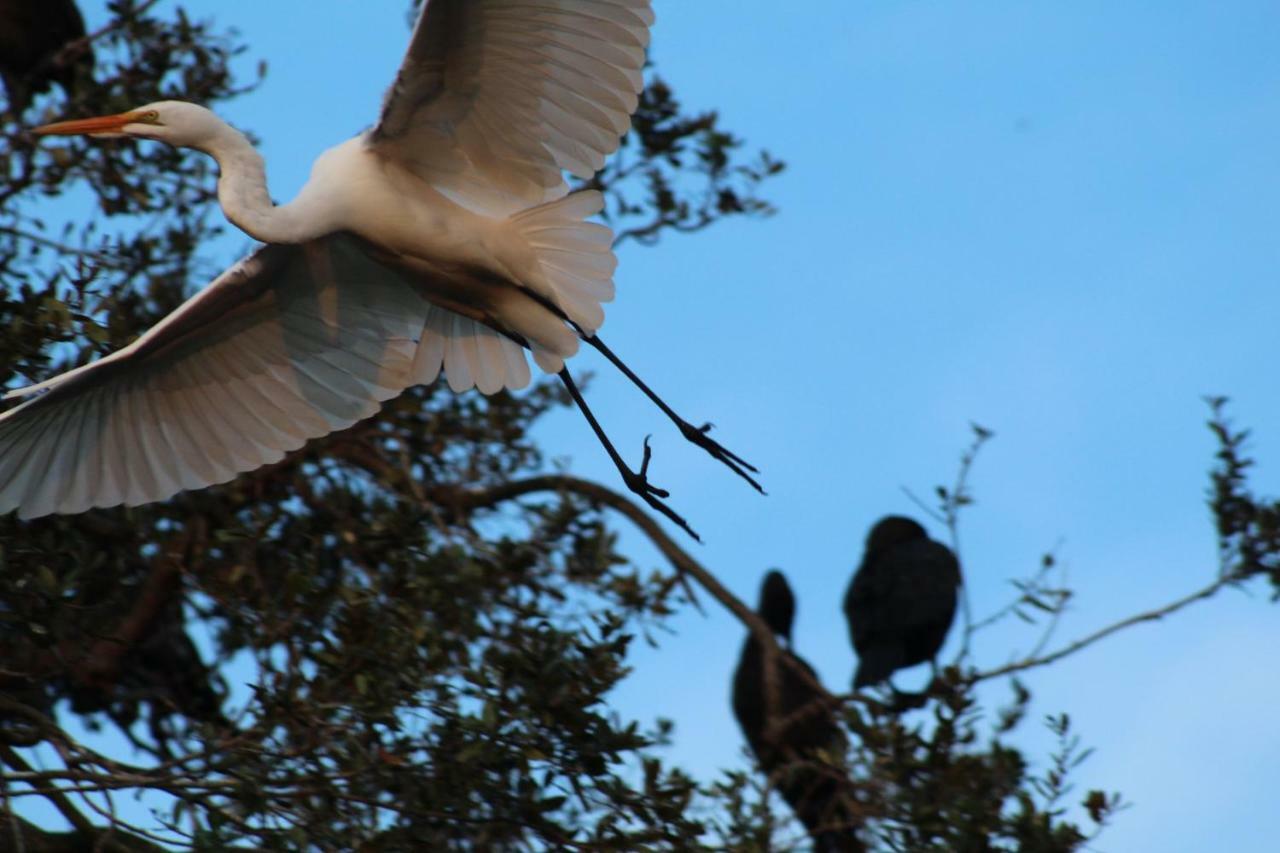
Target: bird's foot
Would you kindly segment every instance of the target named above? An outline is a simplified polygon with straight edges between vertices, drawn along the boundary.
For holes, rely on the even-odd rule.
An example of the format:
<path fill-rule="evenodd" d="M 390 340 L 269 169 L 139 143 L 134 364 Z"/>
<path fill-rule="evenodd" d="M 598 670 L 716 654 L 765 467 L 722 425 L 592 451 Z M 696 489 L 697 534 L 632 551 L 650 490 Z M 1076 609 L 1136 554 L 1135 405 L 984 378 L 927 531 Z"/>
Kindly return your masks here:
<path fill-rule="evenodd" d="M 766 494 L 762 487 L 750 474 L 759 474 L 758 469 L 711 438 L 709 434 L 713 426 L 710 422 L 698 428 L 685 421 L 679 420 L 680 431 L 687 440 L 707 451 L 711 456 L 724 464 L 745 480 L 761 494 Z"/>
<path fill-rule="evenodd" d="M 647 478 L 648 467 L 652 456 L 652 450 L 649 443 L 650 437 L 645 437 L 642 462 L 638 473 L 624 468 L 620 471 L 629 490 L 641 498 L 652 508 L 665 516 L 684 530 L 697 541 L 701 542 L 700 538 L 682 517 L 664 503 L 661 499 L 669 497 L 669 492 L 650 483 Z"/>

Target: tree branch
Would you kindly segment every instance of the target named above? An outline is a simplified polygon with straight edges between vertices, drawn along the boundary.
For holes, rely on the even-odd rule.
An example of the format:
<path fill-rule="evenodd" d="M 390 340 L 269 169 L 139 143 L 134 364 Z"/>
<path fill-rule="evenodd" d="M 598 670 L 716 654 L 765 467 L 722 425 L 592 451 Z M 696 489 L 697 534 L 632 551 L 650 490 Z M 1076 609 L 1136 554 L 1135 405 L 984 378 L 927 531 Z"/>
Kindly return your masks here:
<path fill-rule="evenodd" d="M 63 817 L 79 832 L 92 832 L 94 828 L 93 824 L 87 819 L 61 791 L 52 791 L 44 794 L 45 798 L 49 800 Z M 30 773 L 34 770 L 17 752 L 7 745 L 0 745 L 0 760 L 6 765 L 22 773 Z M 10 796 L 6 791 L 6 797 Z"/>
<path fill-rule="evenodd" d="M 87 33 L 82 37 L 69 41 L 60 47 L 41 67 L 64 67 L 75 59 L 86 48 L 104 36 L 125 26 L 131 19 L 120 15 L 98 29 Z M 143 0 L 145 1 L 127 11 L 135 19 L 140 18 L 153 7 L 158 4 L 159 0 Z"/>
<path fill-rule="evenodd" d="M 781 648 L 772 631 L 759 615 L 740 600 L 665 532 L 655 520 L 627 497 L 595 482 L 568 475 L 544 475 L 509 482 L 479 490 L 452 487 L 429 490 L 430 499 L 459 514 L 479 509 L 491 508 L 500 503 L 538 492 L 574 493 L 615 510 L 637 526 L 680 574 L 689 576 L 747 627 L 766 655 L 780 657 L 818 694 L 816 700 L 833 709 L 843 704 L 809 670 Z M 801 711 L 808 713 L 812 702 Z"/>
<path fill-rule="evenodd" d="M 1038 657 L 1033 656 L 986 671 L 977 671 L 965 677 L 965 681 L 972 683 L 1050 664 L 1077 652 L 1119 631 L 1144 622 L 1157 621 L 1191 604 L 1211 597 L 1224 587 L 1239 580 L 1238 576 L 1221 577 L 1203 588 L 1159 608 L 1143 612 L 1116 622 L 1048 654 Z"/>
<path fill-rule="evenodd" d="M 627 497 L 595 482 L 568 475 L 545 475 L 505 483 L 482 490 L 451 488 L 434 490 L 429 496 L 458 514 L 492 506 L 536 492 L 574 493 L 618 512 L 638 527 L 671 564 L 677 573 L 693 577 L 701 587 L 744 624 L 760 645 L 765 658 L 782 661 L 814 691 L 813 699 L 782 719 L 773 721 L 770 731 L 779 735 L 819 708 L 835 709 L 842 705 L 842 700 L 831 693 L 799 659 L 785 652 L 778 643 L 773 632 L 760 616 L 729 591 L 719 580 L 670 537 L 653 518 Z M 779 770 L 794 771 L 794 763 Z M 825 772 L 832 772 L 828 766 L 817 764 Z"/>
<path fill-rule="evenodd" d="M 120 269 L 126 269 L 127 265 L 111 252 L 80 248 L 11 226 L 0 227 L 0 234 L 9 236 L 55 250 L 62 254 L 91 259 L 97 264 Z"/>
<path fill-rule="evenodd" d="M 179 587 L 184 566 L 189 557 L 203 549 L 206 536 L 206 520 L 201 516 L 194 516 L 182 532 L 178 533 L 153 561 L 150 572 L 130 610 L 110 635 L 97 641 L 87 652 L 81 669 L 76 674 L 76 681 L 98 687 L 113 685 L 118 678 L 121 660 L 149 634 Z"/>
<path fill-rule="evenodd" d="M 47 799 L 73 827 L 73 832 L 60 833 L 44 830 L 16 816 L 7 816 L 14 822 L 10 828 L 20 849 L 28 853 L 72 853 L 85 850 L 103 851 L 103 853 L 138 853 L 142 851 L 164 851 L 161 847 L 111 826 L 105 828 L 96 826 L 76 808 L 62 788 L 39 788 L 33 784 L 33 792 Z M 7 745 L 0 745 L 0 761 L 24 775 L 35 774 L 34 770 L 17 752 Z M 7 801 L 13 796 L 6 789 L 4 793 Z"/>
<path fill-rule="evenodd" d="M 83 853 L 89 851 L 108 853 L 168 853 L 166 849 L 131 833 L 111 828 L 100 828 L 92 826 L 85 830 L 78 829 L 68 832 L 55 832 L 42 829 L 26 820 L 15 816 L 12 828 L 13 834 L 21 841 L 23 853 Z"/>
<path fill-rule="evenodd" d="M 694 578 L 698 584 L 748 627 L 756 638 L 767 648 L 778 650 L 773 633 L 759 616 L 725 587 L 705 568 L 666 534 L 655 520 L 625 496 L 597 483 L 569 475 L 544 475 L 509 482 L 481 490 L 451 488 L 429 491 L 429 497 L 458 513 L 492 507 L 503 502 L 539 492 L 575 493 L 593 502 L 609 507 L 624 516 L 642 531 L 678 572 Z"/>

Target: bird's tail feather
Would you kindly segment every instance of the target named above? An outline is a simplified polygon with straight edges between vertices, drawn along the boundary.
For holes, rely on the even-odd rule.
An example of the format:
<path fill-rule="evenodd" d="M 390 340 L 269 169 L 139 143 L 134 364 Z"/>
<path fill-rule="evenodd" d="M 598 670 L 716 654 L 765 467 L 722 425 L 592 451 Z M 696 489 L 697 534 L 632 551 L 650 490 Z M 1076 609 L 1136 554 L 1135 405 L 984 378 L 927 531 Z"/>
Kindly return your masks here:
<path fill-rule="evenodd" d="M 475 387 L 485 394 L 492 394 L 505 387 L 514 390 L 527 386 L 531 378 L 528 365 L 520 345 L 479 322 L 433 305 L 425 321 L 412 369 L 412 384 L 430 384 L 443 369 L 450 387 L 456 392 Z"/>
<path fill-rule="evenodd" d="M 533 278 L 527 285 L 549 299 L 586 333 L 593 334 L 604 322 L 603 304 L 614 299 L 615 287 L 612 277 L 618 263 L 612 249 L 613 233 L 607 226 L 585 220 L 603 210 L 603 196 L 596 190 L 585 190 L 516 214 L 510 218 L 533 252 L 536 263 Z"/>
<path fill-rule="evenodd" d="M 612 275 L 618 264 L 612 250 L 613 232 L 606 226 L 585 220 L 603 210 L 603 196 L 590 189 L 514 214 L 510 219 L 532 254 L 533 266 L 523 284 L 587 334 L 593 334 L 604 322 L 602 303 L 613 300 L 615 290 Z M 502 388 L 520 389 L 529 383 L 531 376 L 520 345 L 481 323 L 433 305 L 423 330 L 413 370 L 414 384 L 430 384 L 442 369 L 455 392 L 475 386 L 486 395 Z M 547 373 L 557 373 L 576 349 L 577 339 L 565 328 L 557 345 L 536 335 L 526 336 L 535 361 Z M 512 327 L 526 331 L 541 322 L 559 324 L 535 303 L 523 299 L 505 307 L 506 312 L 532 312 L 525 323 L 511 315 Z"/>

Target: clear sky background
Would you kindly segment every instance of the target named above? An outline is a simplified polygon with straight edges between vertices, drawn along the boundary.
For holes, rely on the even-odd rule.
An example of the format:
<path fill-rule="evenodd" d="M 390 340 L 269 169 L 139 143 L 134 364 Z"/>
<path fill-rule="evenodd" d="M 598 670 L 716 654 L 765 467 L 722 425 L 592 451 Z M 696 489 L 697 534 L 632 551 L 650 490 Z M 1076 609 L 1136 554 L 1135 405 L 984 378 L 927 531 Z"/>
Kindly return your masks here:
<path fill-rule="evenodd" d="M 655 63 L 689 108 L 719 110 L 727 128 L 788 162 L 788 171 L 765 188 L 780 213 L 620 252 L 619 295 L 602 333 L 615 349 L 692 421 L 715 420 L 721 441 L 761 467 L 768 498 L 683 442 L 646 400 L 589 355 L 572 366 L 597 371 L 590 401 L 633 458 L 645 433 L 654 433 L 653 477 L 707 541 L 692 553 L 749 602 L 768 567 L 785 569 L 800 599 L 795 645 L 834 690 L 847 690 L 854 663 L 838 604 L 870 524 L 888 512 L 919 514 L 903 494 L 950 482 L 973 420 L 996 431 L 972 478 L 978 504 L 963 519 L 964 563 L 975 614 L 987 614 L 1010 599 L 1009 578 L 1028 575 L 1054 546 L 1079 595 L 1055 636 L 1064 642 L 1131 613 L 1160 605 L 1212 580 L 1218 564 L 1205 497 L 1213 451 L 1202 394 L 1230 394 L 1237 422 L 1253 427 L 1259 487 L 1280 493 L 1280 334 L 1280 8 L 1273 1 L 1109 3 L 1098 0 L 809 0 L 803 3 L 656 0 Z M 1280 615 L 1263 585 L 1227 592 L 1157 625 L 1140 626 L 1025 679 L 1036 700 L 1019 742 L 1037 759 L 1047 754 L 1037 718 L 1065 710 L 1096 754 L 1079 770 L 1077 798 L 1091 785 L 1121 790 L 1134 804 L 1094 846 L 1103 851 L 1271 850 L 1280 756 L 1277 663 Z M 369 125 L 407 42 L 406 1 L 190 0 L 191 14 L 240 29 L 249 47 L 242 68 L 268 61 L 265 85 L 222 110 L 228 120 L 261 136 L 274 196 L 285 200 L 304 182 L 315 155 Z M 745 761 L 727 686 L 745 631 L 707 599 L 708 614 L 682 613 L 657 648 L 637 648 L 634 675 L 615 697 L 620 712 L 643 719 L 666 715 L 678 724 L 669 757 L 705 779 Z M 621 485 L 581 419 L 568 413 L 545 424 L 540 440 L 579 474 Z M 990 667 L 1033 644 L 1038 632 L 1014 624 L 979 636 L 976 660 Z M 645 565 L 661 559 L 630 531 L 625 545 Z M 983 694 L 995 707 L 1009 692 L 995 683 Z M 249 243 L 234 236 L 224 247 L 228 261 Z M 100 3 L 84 3 L 91 26 L 104 18 Z"/>

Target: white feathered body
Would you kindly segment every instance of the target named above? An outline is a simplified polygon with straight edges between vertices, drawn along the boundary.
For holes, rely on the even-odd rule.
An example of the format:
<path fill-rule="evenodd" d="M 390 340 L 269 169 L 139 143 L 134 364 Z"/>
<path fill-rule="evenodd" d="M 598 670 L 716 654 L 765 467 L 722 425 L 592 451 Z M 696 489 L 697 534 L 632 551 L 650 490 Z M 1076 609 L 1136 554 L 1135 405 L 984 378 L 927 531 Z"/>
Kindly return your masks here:
<path fill-rule="evenodd" d="M 495 218 L 479 214 L 456 202 L 396 162 L 379 156 L 364 144 L 360 136 L 325 151 L 314 163 L 311 176 L 298 197 L 313 213 L 322 206 L 328 208 L 330 220 L 338 228 L 349 230 L 388 251 L 470 267 L 484 268 L 518 283 L 533 274 L 532 255 L 509 218 Z"/>
<path fill-rule="evenodd" d="M 350 231 L 377 249 L 377 261 L 399 269 L 420 293 L 431 302 L 498 331 L 510 331 L 529 344 L 541 364 L 552 373 L 577 351 L 578 335 L 543 303 L 554 305 L 586 330 L 595 331 L 604 320 L 599 304 L 613 297 L 611 233 L 606 227 L 583 221 L 599 209 L 598 193 L 583 193 L 523 210 L 514 202 L 512 216 L 490 216 L 463 205 L 394 160 L 379 154 L 361 135 L 326 151 L 315 162 L 310 179 L 291 203 L 273 208 L 264 206 L 265 178 L 260 156 L 237 131 L 230 131 L 211 152 L 224 167 L 218 190 L 222 207 L 233 222 L 268 243 L 298 242 L 333 231 Z M 574 283 L 590 291 L 574 299 Z M 529 228 L 529 219 L 544 225 L 541 231 Z M 548 230 L 556 232 L 535 244 Z M 530 290 L 543 300 L 530 298 Z"/>

